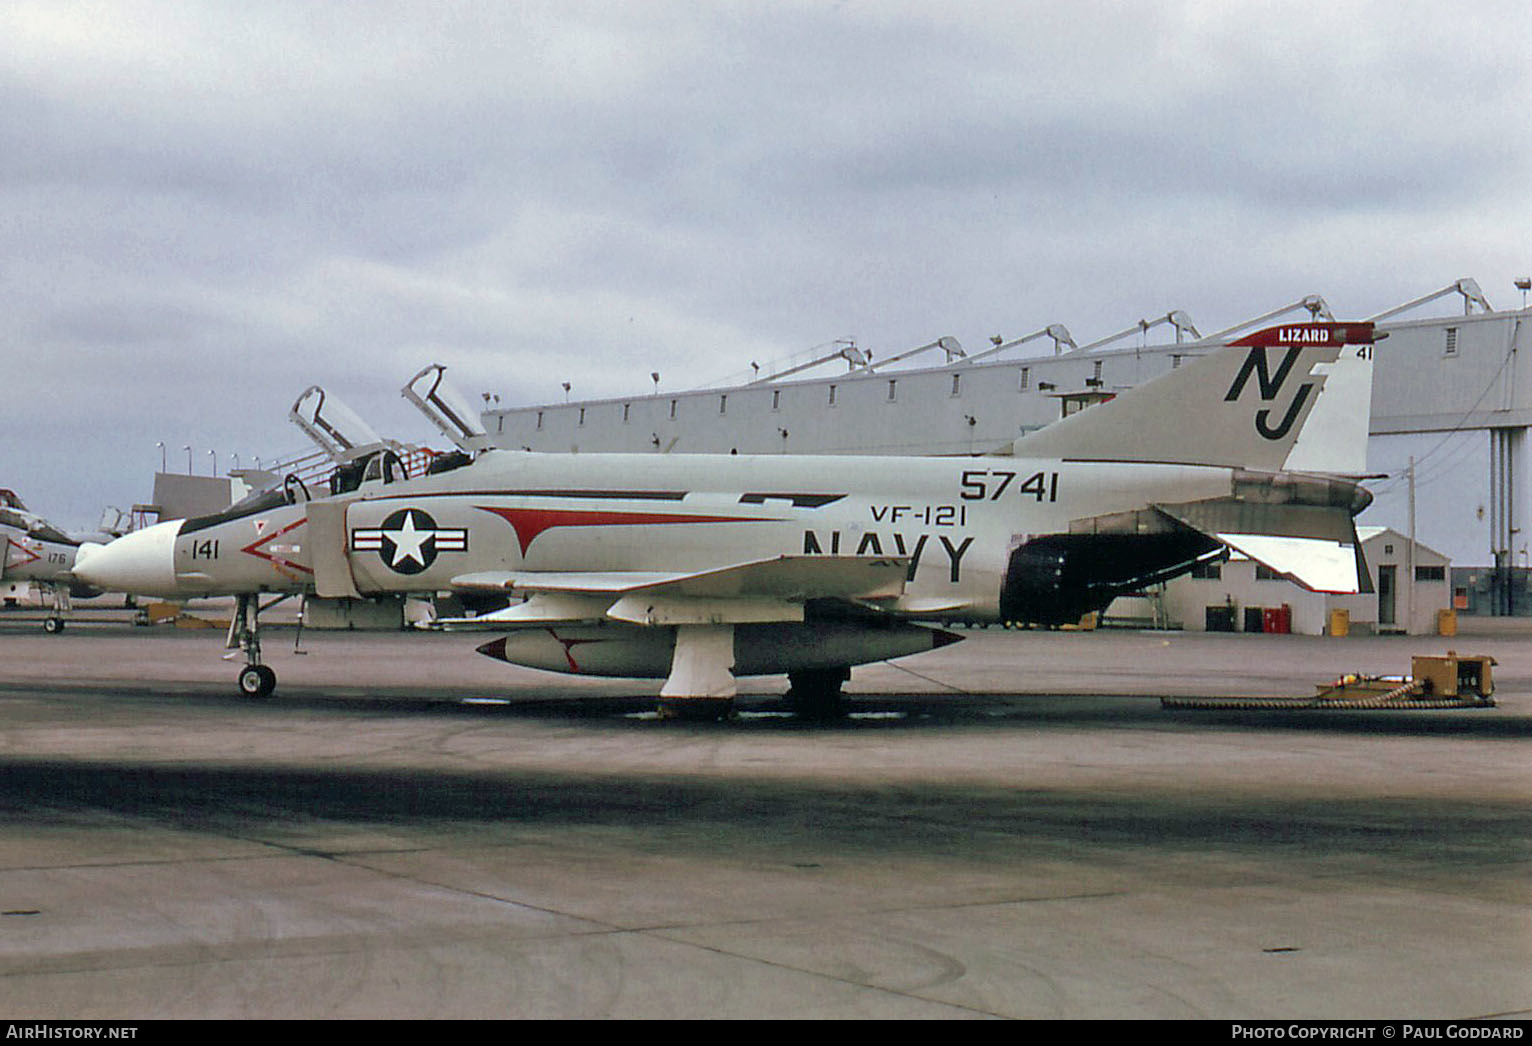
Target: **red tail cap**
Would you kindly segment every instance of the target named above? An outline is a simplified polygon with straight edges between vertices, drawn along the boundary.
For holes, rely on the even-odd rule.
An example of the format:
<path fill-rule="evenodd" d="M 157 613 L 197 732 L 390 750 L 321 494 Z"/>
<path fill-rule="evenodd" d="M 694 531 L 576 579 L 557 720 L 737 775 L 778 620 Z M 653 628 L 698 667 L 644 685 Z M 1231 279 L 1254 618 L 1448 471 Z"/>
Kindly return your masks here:
<path fill-rule="evenodd" d="M 1300 323 L 1279 325 L 1267 328 L 1231 343 L 1234 347 L 1275 347 L 1371 344 L 1387 336 L 1376 331 L 1373 322 L 1354 322 L 1350 323 Z"/>

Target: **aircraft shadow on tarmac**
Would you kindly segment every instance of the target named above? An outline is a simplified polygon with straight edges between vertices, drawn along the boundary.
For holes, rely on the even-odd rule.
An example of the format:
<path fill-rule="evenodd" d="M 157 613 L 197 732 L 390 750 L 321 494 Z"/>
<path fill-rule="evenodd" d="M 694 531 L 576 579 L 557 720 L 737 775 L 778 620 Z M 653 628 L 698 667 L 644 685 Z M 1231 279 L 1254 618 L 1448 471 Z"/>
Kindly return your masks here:
<path fill-rule="evenodd" d="M 653 697 L 548 698 L 450 704 L 382 698 L 363 698 L 360 703 L 375 711 L 389 708 L 446 710 L 489 716 L 602 723 L 621 721 L 654 729 L 783 731 L 892 730 L 964 728 L 1157 728 L 1191 732 L 1201 727 L 1263 731 L 1278 730 L 1366 735 L 1513 738 L 1532 736 L 1532 722 L 1519 718 L 1496 717 L 1493 709 L 1450 711 L 1201 710 L 1187 711 L 1161 709 L 1158 699 L 1133 696 L 986 694 L 936 697 L 926 694 L 850 695 L 840 715 L 797 715 L 779 698 L 738 699 L 736 716 L 728 720 L 694 721 L 659 720 Z M 307 708 L 335 708 L 334 699 L 299 699 Z"/>
<path fill-rule="evenodd" d="M 1032 693 L 898 694 L 847 694 L 841 715 L 795 715 L 783 698 L 769 694 L 742 694 L 736 701 L 737 715 L 727 720 L 660 719 L 654 695 L 543 694 L 509 691 L 491 695 L 441 688 L 424 692 L 407 688 L 343 687 L 291 684 L 277 697 L 254 702 L 207 683 L 113 686 L 111 701 L 160 701 L 203 709 L 234 708 L 275 719 L 296 710 L 342 717 L 355 714 L 446 715 L 494 719 L 555 721 L 601 729 L 619 728 L 672 731 L 849 731 L 931 729 L 1157 729 L 1191 733 L 1203 728 L 1254 732 L 1291 731 L 1366 736 L 1438 736 L 1513 739 L 1532 737 L 1532 719 L 1497 708 L 1445 710 L 1172 710 L 1162 708 L 1157 697 L 1141 695 L 1059 695 Z M 0 684 L 0 693 L 36 690 L 67 692 L 79 689 L 75 684 Z"/>
<path fill-rule="evenodd" d="M 1129 793 L 1103 792 L 1090 783 L 1014 789 L 991 782 L 912 782 L 898 786 L 739 774 L 726 776 L 541 769 L 434 770 L 336 766 L 118 765 L 106 760 L 0 760 L 0 799 L 12 824 L 86 825 L 103 817 L 227 835 L 321 855 L 347 852 L 346 836 L 330 836 L 324 825 L 391 825 L 456 830 L 459 824 L 494 824 L 497 832 L 566 827 L 644 834 L 662 830 L 669 852 L 760 851 L 781 862 L 781 845 L 875 849 L 878 853 L 973 855 L 1046 845 L 1153 848 L 1174 853 L 1280 846 L 1315 855 L 1366 853 L 1425 863 L 1523 858 L 1529 817 L 1521 805 L 1458 802 L 1429 796 L 1291 796 L 1279 788 L 1256 795 L 1153 787 Z M 477 845 L 493 845 L 497 836 L 479 834 Z"/>

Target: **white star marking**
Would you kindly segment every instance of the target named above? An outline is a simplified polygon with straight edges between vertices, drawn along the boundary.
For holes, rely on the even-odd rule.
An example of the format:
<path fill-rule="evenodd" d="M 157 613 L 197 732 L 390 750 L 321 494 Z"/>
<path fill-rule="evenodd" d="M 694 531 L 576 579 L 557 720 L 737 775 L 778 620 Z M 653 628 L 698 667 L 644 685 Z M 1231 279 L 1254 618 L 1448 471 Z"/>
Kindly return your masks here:
<path fill-rule="evenodd" d="M 396 568 L 406 558 L 412 559 L 422 567 L 426 566 L 422 547 L 425 541 L 429 540 L 435 536 L 435 530 L 417 531 L 414 526 L 414 517 L 412 513 L 406 513 L 405 519 L 400 530 L 382 532 L 395 544 L 395 552 L 390 566 Z"/>

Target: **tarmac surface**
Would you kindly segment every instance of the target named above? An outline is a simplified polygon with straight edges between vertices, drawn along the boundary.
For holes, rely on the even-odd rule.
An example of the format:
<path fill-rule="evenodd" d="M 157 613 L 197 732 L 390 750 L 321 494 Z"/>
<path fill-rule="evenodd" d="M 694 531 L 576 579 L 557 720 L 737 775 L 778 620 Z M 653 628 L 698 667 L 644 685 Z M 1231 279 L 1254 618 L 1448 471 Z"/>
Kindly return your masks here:
<path fill-rule="evenodd" d="M 379 1018 L 1525 1018 L 1532 1009 L 1532 775 L 1532 637 L 1514 633 L 1446 639 L 973 631 L 966 643 L 853 672 L 851 717 L 807 724 L 781 712 L 782 678 L 746 681 L 737 720 L 719 723 L 661 721 L 650 714 L 659 683 L 585 680 L 516 669 L 472 653 L 483 635 L 329 633 L 267 632 L 266 658 L 280 676 L 276 696 L 260 703 L 237 698 L 220 633 L 74 621 L 56 638 L 0 613 L 0 1014 L 10 1019 Z M 1343 673 L 1407 674 L 1411 655 L 1452 649 L 1496 657 L 1496 708 L 1451 711 L 1181 712 L 1161 710 L 1159 696 L 1301 696 Z"/>

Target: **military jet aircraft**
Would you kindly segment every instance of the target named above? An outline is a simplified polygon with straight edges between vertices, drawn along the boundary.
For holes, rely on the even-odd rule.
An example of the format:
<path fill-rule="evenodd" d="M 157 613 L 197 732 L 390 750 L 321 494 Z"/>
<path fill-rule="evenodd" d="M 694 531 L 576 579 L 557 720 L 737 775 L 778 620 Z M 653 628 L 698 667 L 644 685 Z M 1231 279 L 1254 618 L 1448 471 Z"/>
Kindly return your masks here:
<path fill-rule="evenodd" d="M 75 572 L 99 585 L 173 598 L 220 593 L 240 597 L 229 644 L 246 652 L 239 688 L 250 695 L 269 695 L 276 679 L 259 657 L 258 596 L 296 591 L 347 598 L 446 590 L 508 600 L 504 608 L 442 626 L 496 630 L 480 652 L 509 662 L 562 672 L 663 679 L 661 707 L 678 712 L 727 710 L 740 675 L 786 673 L 801 707 L 833 708 L 852 666 L 937 648 L 958 638 L 938 627 L 948 621 L 1062 623 L 1235 549 L 1314 590 L 1354 593 L 1367 583 L 1352 519 L 1371 499 L 1352 477 L 1364 473 L 1375 330 L 1370 323 L 1306 323 L 1270 328 L 1194 359 L 1169 374 L 1017 440 L 1006 455 L 952 458 L 539 453 L 483 449 L 460 408 L 450 413 L 463 450 L 429 476 L 406 476 L 388 450 L 373 451 L 317 498 L 293 483 L 221 514 L 154 526 L 82 554 Z M 411 384 L 429 393 L 430 367 Z"/>
<path fill-rule="evenodd" d="M 44 621 L 44 630 L 55 635 L 64 629 L 71 598 L 89 598 L 101 594 L 102 590 L 83 583 L 71 574 L 82 539 L 68 534 L 42 517 L 32 513 L 12 490 L 0 488 L 0 582 L 32 582 L 50 594 L 50 614 Z M 120 532 L 104 532 L 94 536 L 106 540 Z M 120 524 L 123 515 L 119 510 L 117 517 Z"/>

